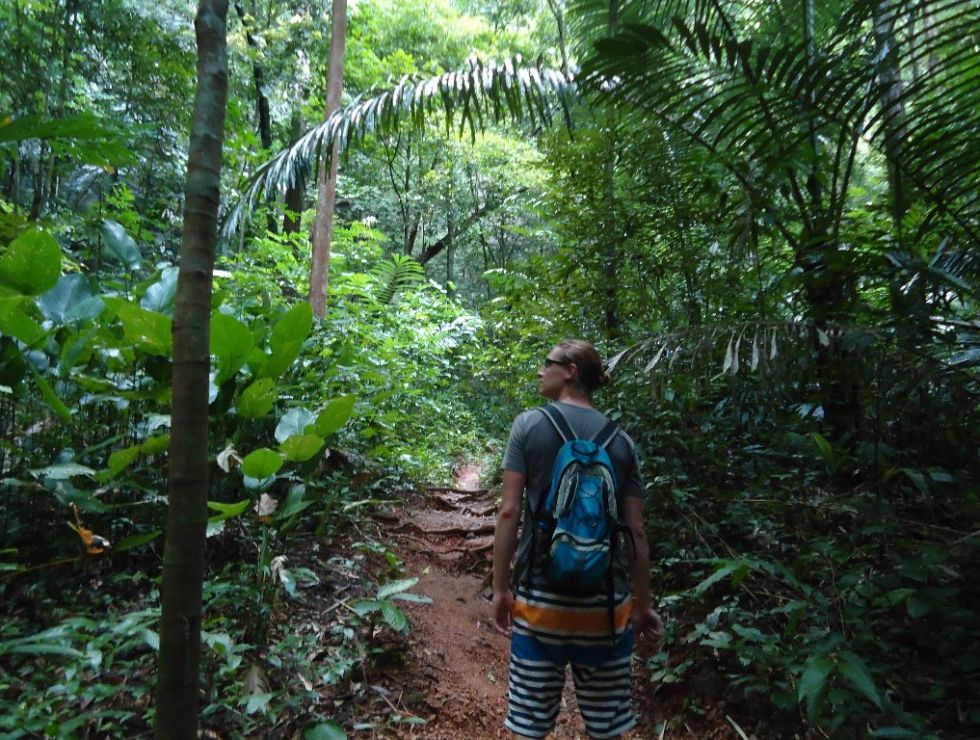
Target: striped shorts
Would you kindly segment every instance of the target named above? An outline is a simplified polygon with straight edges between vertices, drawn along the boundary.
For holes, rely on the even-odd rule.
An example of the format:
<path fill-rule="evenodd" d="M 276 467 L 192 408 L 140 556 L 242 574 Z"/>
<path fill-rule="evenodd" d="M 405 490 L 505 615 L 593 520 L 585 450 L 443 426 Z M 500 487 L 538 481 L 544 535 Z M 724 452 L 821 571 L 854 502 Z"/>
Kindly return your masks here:
<path fill-rule="evenodd" d="M 544 737 L 553 730 L 560 707 L 565 678 L 565 665 L 571 663 L 578 705 L 591 738 L 616 738 L 636 725 L 631 705 L 631 665 L 634 635 L 630 619 L 632 600 L 628 594 L 618 595 L 614 601 L 613 630 L 610 623 L 608 601 L 605 595 L 577 597 L 522 587 L 517 593 L 514 607 L 509 680 L 508 713 L 505 726 L 515 733 L 533 738 Z"/>

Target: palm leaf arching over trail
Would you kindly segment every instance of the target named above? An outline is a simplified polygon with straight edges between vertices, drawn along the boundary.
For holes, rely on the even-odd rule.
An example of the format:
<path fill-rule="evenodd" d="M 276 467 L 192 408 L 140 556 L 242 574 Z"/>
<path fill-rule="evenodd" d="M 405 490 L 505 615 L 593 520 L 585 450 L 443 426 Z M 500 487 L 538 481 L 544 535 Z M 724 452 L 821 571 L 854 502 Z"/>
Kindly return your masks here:
<path fill-rule="evenodd" d="M 924 228 L 939 216 L 949 218 L 974 246 L 980 244 L 980 83 L 980 55 L 975 52 L 980 23 L 974 0 L 861 0 L 844 3 L 809 3 L 805 0 L 758 5 L 742 1 L 662 0 L 620 3 L 616 35 L 598 40 L 578 79 L 517 59 L 499 64 L 472 61 L 467 68 L 424 80 L 405 78 L 393 88 L 345 107 L 259 168 L 245 194 L 225 218 L 224 234 L 234 233 L 259 194 L 271 197 L 311 170 L 315 158 L 337 140 L 340 151 L 369 132 L 390 131 L 406 120 L 419 127 L 441 107 L 447 130 L 474 133 L 505 117 L 543 126 L 552 124 L 555 101 L 570 125 L 567 102 L 570 95 L 615 101 L 702 147 L 738 178 L 790 245 L 805 251 L 814 235 L 828 232 L 829 243 L 837 245 L 859 141 L 864 138 L 901 161 L 894 162 L 929 211 Z M 573 24 L 595 30 L 610 11 L 607 1 L 581 0 L 574 9 Z M 897 69 L 912 69 L 913 80 L 897 94 L 878 73 L 883 53 Z M 901 140 L 888 136 L 887 115 L 900 103 L 904 119 Z M 775 201 L 788 202 L 806 233 L 794 233 Z M 891 29 L 888 47 L 876 53 L 874 27 Z M 751 23 L 758 31 L 744 38 L 734 31 Z"/>
<path fill-rule="evenodd" d="M 605 93 L 699 143 L 767 205 L 779 196 L 794 205 L 796 217 L 810 230 L 826 223 L 836 240 L 859 140 L 863 137 L 899 161 L 894 162 L 932 217 L 947 216 L 973 246 L 980 246 L 980 83 L 980 56 L 976 50 L 980 21 L 975 0 L 861 0 L 845 3 L 812 3 L 808 24 L 802 20 L 809 3 L 800 1 L 760 4 L 737 1 L 664 0 L 660 2 L 627 2 L 620 12 L 620 32 L 598 42 L 596 52 L 585 61 L 579 82 L 584 90 Z M 882 55 L 897 69 L 912 70 L 912 81 L 895 91 L 895 79 L 879 75 Z M 904 118 L 901 137 L 889 133 L 888 116 L 900 104 Z M 874 27 L 889 29 L 888 47 L 876 51 Z M 800 239 L 778 218 L 775 224 L 791 244 Z M 579 11 L 597 13 L 608 3 L 582 2 Z M 816 167 L 816 190 L 805 180 L 810 167 Z M 735 32 L 752 24 L 759 29 L 749 37 Z"/>
<path fill-rule="evenodd" d="M 226 236 L 235 232 L 259 195 L 269 199 L 294 182 L 298 175 L 310 172 L 320 153 L 329 152 L 335 140 L 341 153 L 354 141 L 370 133 L 394 130 L 405 120 L 420 128 L 439 106 L 444 112 L 447 134 L 451 132 L 459 115 L 459 131 L 461 135 L 468 129 L 473 137 L 488 124 L 505 118 L 545 126 L 553 122 L 556 105 L 568 122 L 566 96 L 573 83 L 560 72 L 538 66 L 522 66 L 520 57 L 498 65 L 473 60 L 467 68 L 420 81 L 405 77 L 394 88 L 356 102 L 338 111 L 258 169 L 248 189 L 227 216 L 223 230 Z"/>

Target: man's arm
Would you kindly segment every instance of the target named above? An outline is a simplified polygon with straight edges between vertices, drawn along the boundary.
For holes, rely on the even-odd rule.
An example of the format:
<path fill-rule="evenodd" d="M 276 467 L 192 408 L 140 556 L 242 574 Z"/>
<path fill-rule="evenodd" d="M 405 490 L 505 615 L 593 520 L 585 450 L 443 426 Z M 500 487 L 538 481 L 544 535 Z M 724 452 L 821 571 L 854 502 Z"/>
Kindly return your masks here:
<path fill-rule="evenodd" d="M 493 579 L 493 604 L 495 625 L 498 631 L 509 635 L 513 598 L 509 585 L 509 571 L 517 546 L 522 503 L 527 476 L 522 473 L 505 470 L 503 474 L 503 497 L 498 513 L 494 536 Z"/>
<path fill-rule="evenodd" d="M 649 544 L 647 539 L 643 517 L 643 499 L 633 496 L 626 496 L 624 502 L 624 521 L 632 536 L 631 563 L 631 571 L 634 602 L 634 623 L 638 636 L 646 632 L 658 640 L 663 637 L 663 625 L 659 616 L 652 608 L 650 593 L 650 565 Z"/>

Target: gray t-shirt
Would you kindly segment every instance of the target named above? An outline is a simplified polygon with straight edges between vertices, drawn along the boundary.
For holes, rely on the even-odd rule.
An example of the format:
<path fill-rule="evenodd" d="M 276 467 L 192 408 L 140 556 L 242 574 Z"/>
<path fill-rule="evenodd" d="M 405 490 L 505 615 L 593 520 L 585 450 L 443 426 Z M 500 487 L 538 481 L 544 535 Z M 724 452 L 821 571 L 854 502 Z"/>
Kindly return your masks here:
<path fill-rule="evenodd" d="M 554 462 L 563 441 L 550 421 L 540 409 L 531 409 L 518 415 L 513 423 L 502 469 L 527 475 L 524 500 L 523 520 L 514 573 L 514 581 L 518 584 L 524 583 L 534 537 L 528 512 L 535 512 L 550 485 Z M 638 460 L 633 440 L 621 429 L 607 448 L 615 472 L 619 502 L 628 496 L 643 497 L 645 492 L 640 475 Z M 608 418 L 597 410 L 560 402 L 555 402 L 578 437 L 590 439 L 606 425 Z M 629 588 L 624 559 L 619 557 L 614 567 L 614 581 L 617 593 L 628 592 Z M 535 572 L 538 572 L 544 558 L 535 556 Z M 538 542 L 538 554 L 542 544 Z"/>

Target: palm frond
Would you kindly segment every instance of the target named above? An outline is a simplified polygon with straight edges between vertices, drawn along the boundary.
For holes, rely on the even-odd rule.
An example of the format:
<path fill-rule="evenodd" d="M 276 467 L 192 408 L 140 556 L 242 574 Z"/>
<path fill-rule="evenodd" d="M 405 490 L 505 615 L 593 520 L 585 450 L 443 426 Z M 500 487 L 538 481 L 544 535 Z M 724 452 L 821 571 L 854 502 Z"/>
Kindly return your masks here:
<path fill-rule="evenodd" d="M 860 0 L 849 4 L 818 3 L 812 29 L 802 34 L 799 2 L 752 3 L 717 0 L 652 0 L 627 3 L 620 16 L 632 19 L 596 43 L 596 52 L 584 62 L 580 82 L 586 91 L 606 94 L 626 105 L 646 111 L 663 124 L 692 138 L 744 182 L 748 171 L 763 171 L 772 191 L 787 193 L 796 200 L 803 222 L 813 215 L 797 181 L 802 171 L 820 166 L 819 176 L 831 185 L 830 204 L 839 221 L 857 140 L 863 136 L 897 154 L 898 164 L 923 198 L 951 217 L 975 245 L 980 243 L 980 56 L 975 52 L 980 26 L 975 0 Z M 874 25 L 881 17 L 893 27 L 893 53 L 899 72 L 929 66 L 897 95 L 879 75 L 881 58 L 875 55 Z M 884 125 L 891 106 L 902 105 L 905 125 L 899 138 Z M 595 20 L 607 3 L 583 0 Z M 828 151 L 819 164 L 813 141 Z"/>
<path fill-rule="evenodd" d="M 389 259 L 378 264 L 370 272 L 379 285 L 379 289 L 376 297 L 378 302 L 383 305 L 390 305 L 399 291 L 424 281 L 424 266 L 413 258 L 407 255 L 395 253 Z"/>
<path fill-rule="evenodd" d="M 894 141 L 899 167 L 928 201 L 951 217 L 969 236 L 974 245 L 980 245 L 980 75 L 980 55 L 976 52 L 980 33 L 980 14 L 975 0 L 894 0 L 887 4 L 885 22 L 892 24 L 895 43 L 894 53 L 898 66 L 910 73 L 901 81 L 902 89 L 895 99 L 904 111 L 903 132 Z M 885 109 L 879 109 L 869 121 L 869 134 L 881 142 L 888 136 Z"/>
<path fill-rule="evenodd" d="M 493 122 L 499 123 L 505 118 L 534 125 L 551 126 L 558 111 L 570 127 L 567 96 L 574 83 L 559 71 L 537 66 L 525 66 L 518 57 L 500 64 L 471 60 L 467 68 L 426 79 L 403 78 L 395 87 L 358 101 L 336 112 L 322 124 L 312 129 L 287 149 L 278 154 L 259 168 L 247 190 L 227 215 L 222 231 L 226 238 L 235 233 L 259 196 L 269 199 L 295 182 L 298 175 L 309 173 L 320 156 L 329 156 L 335 141 L 341 153 L 353 142 L 375 132 L 394 131 L 405 121 L 419 129 L 440 107 L 444 114 L 447 136 L 458 122 L 460 136 L 468 130 L 473 137 Z"/>

